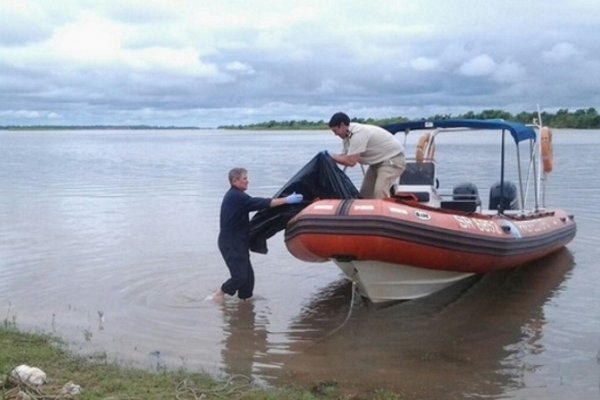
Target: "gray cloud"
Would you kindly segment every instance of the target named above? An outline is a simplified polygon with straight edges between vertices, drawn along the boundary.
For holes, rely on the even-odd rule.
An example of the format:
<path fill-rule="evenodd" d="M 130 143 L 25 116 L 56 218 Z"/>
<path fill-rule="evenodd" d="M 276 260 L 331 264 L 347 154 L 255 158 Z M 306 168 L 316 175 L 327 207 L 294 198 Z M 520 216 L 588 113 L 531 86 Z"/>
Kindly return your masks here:
<path fill-rule="evenodd" d="M 353 116 L 370 117 L 408 116 L 417 117 L 499 107 L 513 112 L 534 110 L 539 103 L 544 109 L 598 107 L 600 98 L 600 46 L 596 41 L 600 24 L 600 6 L 596 1 L 578 0 L 550 3 L 539 0 L 524 2 L 499 0 L 480 4 L 468 0 L 407 2 L 363 1 L 249 2 L 177 1 L 71 1 L 27 0 L 0 3 L 0 124 L 141 124 L 209 126 L 295 119 L 326 120 L 333 111 L 344 110 Z"/>

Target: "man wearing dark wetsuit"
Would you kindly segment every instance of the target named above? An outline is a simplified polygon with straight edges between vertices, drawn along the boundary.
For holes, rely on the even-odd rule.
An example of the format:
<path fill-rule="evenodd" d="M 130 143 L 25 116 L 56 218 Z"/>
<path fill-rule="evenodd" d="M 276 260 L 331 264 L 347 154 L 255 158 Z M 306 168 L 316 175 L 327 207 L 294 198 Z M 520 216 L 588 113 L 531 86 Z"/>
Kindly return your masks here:
<path fill-rule="evenodd" d="M 273 199 L 269 198 L 252 197 L 245 193 L 249 183 L 247 170 L 243 168 L 234 168 L 229 173 L 230 188 L 224 195 L 221 206 L 220 219 L 220 231 L 218 241 L 218 247 L 229 270 L 231 276 L 211 298 L 218 301 L 223 299 L 225 294 L 232 296 L 237 292 L 239 299 L 247 299 L 253 296 L 254 280 L 254 272 L 250 261 L 249 246 L 249 233 L 250 229 L 249 216 L 250 212 L 286 204 L 295 204 L 302 201 L 303 195 L 294 193 L 286 197 Z"/>

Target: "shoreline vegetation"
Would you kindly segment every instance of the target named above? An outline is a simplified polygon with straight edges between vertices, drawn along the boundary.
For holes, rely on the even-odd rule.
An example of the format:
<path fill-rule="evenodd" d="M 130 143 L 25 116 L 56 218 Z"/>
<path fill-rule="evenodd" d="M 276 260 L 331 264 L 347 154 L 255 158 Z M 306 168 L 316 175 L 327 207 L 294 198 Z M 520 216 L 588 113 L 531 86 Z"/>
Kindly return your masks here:
<path fill-rule="evenodd" d="M 132 130 L 150 130 L 154 129 L 159 130 L 175 130 L 188 129 L 190 130 L 207 129 L 211 128 L 201 128 L 193 126 L 163 126 L 141 125 L 0 125 L 0 130 L 113 130 L 117 129 Z"/>
<path fill-rule="evenodd" d="M 555 113 L 541 112 L 541 118 L 544 125 L 553 128 L 594 129 L 600 129 L 600 116 L 594 107 L 586 109 L 579 109 L 573 112 L 566 109 L 560 109 Z M 517 114 L 512 114 L 506 111 L 490 109 L 477 113 L 470 111 L 464 114 L 453 115 L 449 114 L 439 114 L 424 118 L 422 120 L 468 119 L 501 119 L 509 121 L 514 121 L 529 124 L 538 119 L 538 112 L 521 112 Z M 328 123 L 322 120 L 314 122 L 302 120 L 300 121 L 272 121 L 248 125 L 227 125 L 217 127 L 221 129 L 275 130 L 329 130 Z M 383 126 L 391 124 L 410 121 L 410 119 L 403 117 L 392 117 L 390 118 L 377 119 L 369 118 L 352 118 L 351 121 L 356 122 Z"/>
<path fill-rule="evenodd" d="M 328 130 L 327 122 L 323 120 L 316 121 L 300 120 L 279 121 L 271 120 L 271 121 L 252 124 L 236 125 L 221 125 L 215 128 L 203 128 L 192 126 L 163 126 L 141 125 L 0 125 L 0 130 L 75 130 L 79 129 L 100 130 L 118 129 L 139 130 L 159 129 L 163 130 L 176 129 L 187 129 L 191 130 L 204 129 L 245 130 Z M 600 115 L 594 107 L 572 111 L 565 109 L 560 109 L 555 113 L 541 112 L 542 121 L 544 125 L 553 128 L 588 129 L 600 129 Z M 437 114 L 421 120 L 458 119 L 501 119 L 520 122 L 527 124 L 531 123 L 538 118 L 537 112 L 522 112 L 515 114 L 500 110 L 490 109 L 476 113 L 472 111 L 463 114 L 454 115 L 448 114 Z M 408 121 L 410 119 L 400 116 L 380 119 L 368 118 L 352 118 L 352 122 L 366 123 L 380 126 Z"/>
<path fill-rule="evenodd" d="M 335 382 L 329 381 L 317 382 L 309 388 L 288 386 L 262 388 L 245 376 L 235 375 L 219 380 L 212 378 L 207 374 L 182 370 L 172 370 L 149 371 L 133 368 L 126 368 L 114 363 L 108 362 L 105 354 L 99 354 L 85 358 L 71 354 L 64 350 L 60 339 L 44 334 L 21 332 L 15 326 L 14 322 L 5 322 L 0 329 L 0 398 L 9 400 L 24 399 L 47 400 L 69 399 L 90 400 L 159 400 L 167 399 L 190 400 L 232 399 L 255 400 L 332 400 L 336 399 L 355 400 L 371 399 L 376 400 L 400 400 L 406 397 L 386 390 L 377 390 L 367 393 L 350 393 Z M 46 382 L 38 387 L 24 382 L 14 382 L 10 377 L 12 370 L 23 364 L 41 369 L 47 376 Z M 80 393 L 70 394 L 64 390 L 75 385 L 80 389 Z"/>

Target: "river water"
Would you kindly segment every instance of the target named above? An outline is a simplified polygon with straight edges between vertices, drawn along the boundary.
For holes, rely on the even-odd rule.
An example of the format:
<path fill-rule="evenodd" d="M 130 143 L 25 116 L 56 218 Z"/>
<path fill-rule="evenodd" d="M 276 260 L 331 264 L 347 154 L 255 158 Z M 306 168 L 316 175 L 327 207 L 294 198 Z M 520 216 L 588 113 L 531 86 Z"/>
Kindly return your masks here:
<path fill-rule="evenodd" d="M 578 223 L 577 237 L 564 250 L 526 267 L 474 279 L 427 298 L 377 310 L 352 296 L 352 288 L 333 263 L 311 264 L 294 259 L 286 250 L 281 232 L 269 240 L 269 254 L 252 254 L 256 275 L 255 299 L 247 303 L 229 299 L 223 306 L 204 299 L 228 277 L 216 245 L 220 200 L 228 185 L 226 172 L 236 165 L 249 169 L 251 195 L 270 197 L 320 150 L 337 151 L 342 144 L 331 132 L 274 132 L 155 130 L 80 131 L 0 131 L 0 318 L 24 330 L 52 333 L 64 339 L 72 352 L 157 371 L 180 369 L 203 371 L 217 377 L 244 373 L 263 385 L 292 383 L 309 386 L 326 381 L 355 394 L 383 387 L 416 399 L 484 398 L 489 399 L 595 399 L 600 397 L 600 273 L 598 244 L 600 185 L 596 175 L 600 132 L 563 130 L 554 132 L 555 170 L 547 183 L 547 204 L 573 212 Z M 497 179 L 498 141 L 494 136 L 472 139 L 459 134 L 437 144 L 441 187 L 467 180 L 478 184 L 485 205 L 488 187 Z M 360 168 L 348 172 L 359 185 Z M 416 139 L 408 138 L 407 149 L 412 153 Z"/>

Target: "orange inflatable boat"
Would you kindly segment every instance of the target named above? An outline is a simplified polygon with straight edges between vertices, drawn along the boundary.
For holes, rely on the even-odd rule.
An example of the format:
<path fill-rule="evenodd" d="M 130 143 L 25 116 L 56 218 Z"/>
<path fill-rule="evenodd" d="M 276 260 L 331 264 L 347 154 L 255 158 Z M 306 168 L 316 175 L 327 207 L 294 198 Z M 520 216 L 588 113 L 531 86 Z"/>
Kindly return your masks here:
<path fill-rule="evenodd" d="M 431 150 L 423 157 L 423 140 L 419 141 L 414 159 L 408 158 L 406 169 L 392 196 L 385 199 L 326 199 L 313 202 L 288 222 L 285 232 L 285 242 L 290 253 L 299 259 L 309 262 L 333 261 L 352 280 L 356 282 L 362 295 L 375 303 L 418 298 L 431 294 L 467 277 L 520 266 L 541 258 L 562 248 L 574 238 L 576 231 L 575 217 L 562 210 L 549 208 L 539 203 L 540 193 L 534 196 L 530 208 L 522 206 L 527 202 L 520 189 L 527 184 L 542 192 L 541 174 L 548 172 L 540 143 L 536 142 L 537 135 L 533 128 L 525 125 L 496 121 L 447 121 L 436 122 L 421 121 L 387 127 L 392 133 L 426 129 L 429 149 L 433 148 L 433 138 L 440 133 L 460 129 L 464 130 L 495 129 L 511 134 L 516 144 L 526 140 L 532 140 L 538 151 L 529 153 L 536 168 L 538 180 L 532 184 L 524 181 L 518 186 L 504 179 L 503 166 L 499 182 L 490 188 L 489 206 L 484 209 L 476 186 L 466 183 L 457 185 L 446 195 L 439 189 L 436 174 L 437 165 Z"/>

